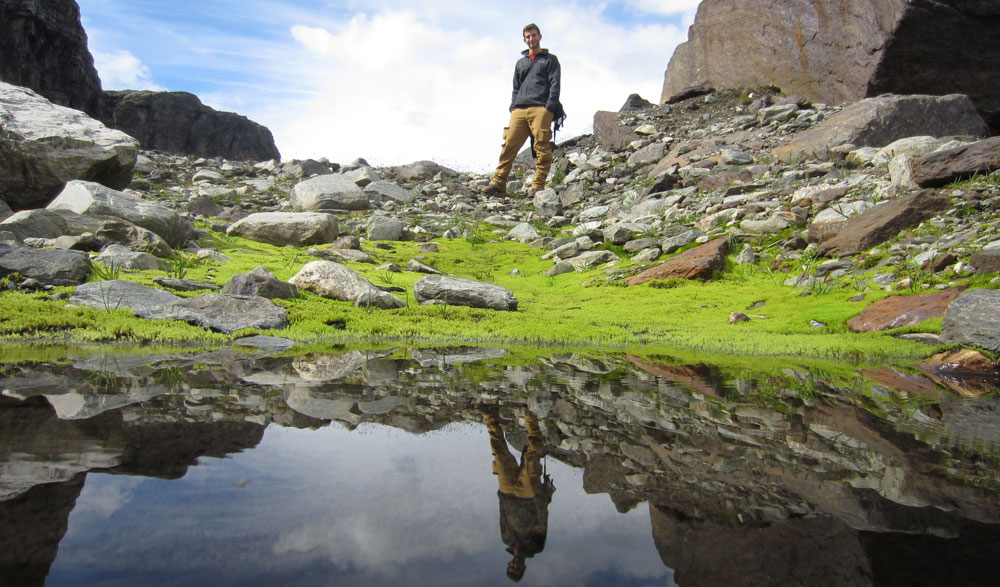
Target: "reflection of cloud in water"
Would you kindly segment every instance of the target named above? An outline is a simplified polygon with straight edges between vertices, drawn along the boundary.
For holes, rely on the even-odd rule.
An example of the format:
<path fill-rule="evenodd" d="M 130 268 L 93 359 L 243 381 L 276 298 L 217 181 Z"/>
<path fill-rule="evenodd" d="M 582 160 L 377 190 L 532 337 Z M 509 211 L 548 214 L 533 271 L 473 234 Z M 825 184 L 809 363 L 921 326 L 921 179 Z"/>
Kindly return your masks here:
<path fill-rule="evenodd" d="M 314 514 L 303 526 L 282 533 L 273 547 L 277 556 L 297 553 L 308 558 L 328 560 L 341 569 L 355 569 L 378 576 L 396 577 L 405 566 L 419 561 L 454 559 L 463 555 L 499 556 L 496 573 L 502 580 L 507 558 L 499 531 L 496 477 L 492 473 L 492 459 L 485 430 L 477 426 L 451 427 L 446 432 L 416 436 L 385 428 L 351 433 L 333 428 L 322 431 L 336 435 L 336 453 L 326 469 L 312 471 L 308 486 L 326 485 L 330 490 L 304 496 Z M 548 470 L 558 486 L 550 508 L 548 540 L 544 551 L 529 561 L 523 585 L 561 585 L 584 584 L 598 572 L 640 579 L 662 578 L 666 572 L 656 553 L 645 503 L 626 515 L 618 514 L 607 495 L 586 495 L 582 490 L 582 473 L 548 457 Z M 600 543 L 591 539 L 599 534 Z"/>
<path fill-rule="evenodd" d="M 451 425 L 432 433 L 417 435 L 381 426 L 363 425 L 352 432 L 335 425 L 314 431 L 269 427 L 257 448 L 222 459 L 203 458 L 180 479 L 171 481 L 91 474 L 74 512 L 52 576 L 72 577 L 83 569 L 120 575 L 141 561 L 142 572 L 205 581 L 222 573 L 232 579 L 268 576 L 289 585 L 310 584 L 304 578 L 324 574 L 326 584 L 415 585 L 508 584 L 504 571 L 509 557 L 500 536 L 496 477 L 492 473 L 492 456 L 486 430 L 480 425 Z M 550 507 L 548 540 L 544 551 L 530 560 L 522 585 L 645 584 L 662 584 L 666 572 L 655 550 L 645 504 L 625 516 L 618 514 L 607 495 L 586 495 L 582 489 L 582 473 L 549 458 L 548 470 L 558 487 Z M 232 486 L 239 479 L 247 480 L 243 489 Z"/>
<path fill-rule="evenodd" d="M 72 513 L 77 516 L 89 516 L 106 519 L 125 506 L 132 500 L 138 487 L 143 483 L 144 479 L 137 477 L 127 477 L 98 474 L 90 473 L 88 477 L 80 498 Z"/>
<path fill-rule="evenodd" d="M 495 547 L 498 535 L 495 517 L 495 483 L 490 472 L 490 453 L 485 436 L 479 446 L 475 441 L 457 443 L 448 435 L 405 436 L 397 431 L 380 430 L 378 434 L 337 434 L 337 464 L 326 471 L 318 471 L 317 476 L 326 477 L 335 471 L 336 479 L 327 479 L 335 485 L 324 497 L 330 503 L 314 509 L 314 514 L 306 525 L 282 534 L 274 545 L 274 552 L 279 555 L 296 552 L 325 557 L 341 568 L 353 567 L 380 574 L 394 575 L 401 565 L 414 560 L 443 558 L 484 551 Z M 469 479 L 469 472 L 482 459 L 481 478 Z"/>

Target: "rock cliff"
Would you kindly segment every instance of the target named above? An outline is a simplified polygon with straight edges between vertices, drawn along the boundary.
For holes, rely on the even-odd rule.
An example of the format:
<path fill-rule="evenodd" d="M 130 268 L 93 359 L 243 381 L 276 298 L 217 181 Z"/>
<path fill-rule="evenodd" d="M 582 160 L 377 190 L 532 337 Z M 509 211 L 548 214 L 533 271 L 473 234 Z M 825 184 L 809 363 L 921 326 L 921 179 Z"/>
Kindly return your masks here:
<path fill-rule="evenodd" d="M 926 0 L 766 0 L 758 3 L 741 0 L 703 0 L 687 40 L 677 48 L 666 71 L 661 103 L 690 86 L 707 83 L 719 88 L 738 88 L 774 84 L 787 93 L 815 101 L 840 104 L 884 93 L 967 94 L 996 133 L 1000 125 L 1000 48 L 995 41 L 1000 30 L 1000 4 L 983 0 L 949 3 Z"/>
<path fill-rule="evenodd" d="M 216 111 L 204 105 L 192 94 L 177 92 L 103 91 L 87 42 L 87 36 L 82 26 L 79 5 L 73 0 L 0 0 L 0 80 L 34 90 L 55 104 L 79 110 L 137 138 L 145 149 L 205 157 L 222 157 L 234 160 L 264 160 L 281 158 L 269 129 L 238 114 Z"/>
<path fill-rule="evenodd" d="M 81 23 L 79 8 L 75 0 L 0 0 L 0 80 L 30 88 L 55 103 L 94 114 L 101 100 L 101 84 L 91 55 L 87 47 L 87 37 Z"/>
<path fill-rule="evenodd" d="M 260 161 L 281 158 L 271 133 L 267 128 L 238 114 L 217 111 L 203 104 L 195 95 L 184 92 L 108 91 L 104 93 L 103 107 L 97 117 L 108 126 L 125 132 L 138 139 L 144 149 L 207 157 L 222 157 L 226 159 Z"/>

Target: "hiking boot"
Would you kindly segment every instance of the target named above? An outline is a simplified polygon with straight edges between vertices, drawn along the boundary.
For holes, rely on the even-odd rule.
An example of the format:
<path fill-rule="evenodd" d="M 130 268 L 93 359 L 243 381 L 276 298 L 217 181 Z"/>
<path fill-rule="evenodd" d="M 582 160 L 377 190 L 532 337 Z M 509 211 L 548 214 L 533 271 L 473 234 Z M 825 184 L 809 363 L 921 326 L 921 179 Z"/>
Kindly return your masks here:
<path fill-rule="evenodd" d="M 505 195 L 506 191 L 491 183 L 482 191 L 482 194 L 488 196 L 500 196 Z"/>

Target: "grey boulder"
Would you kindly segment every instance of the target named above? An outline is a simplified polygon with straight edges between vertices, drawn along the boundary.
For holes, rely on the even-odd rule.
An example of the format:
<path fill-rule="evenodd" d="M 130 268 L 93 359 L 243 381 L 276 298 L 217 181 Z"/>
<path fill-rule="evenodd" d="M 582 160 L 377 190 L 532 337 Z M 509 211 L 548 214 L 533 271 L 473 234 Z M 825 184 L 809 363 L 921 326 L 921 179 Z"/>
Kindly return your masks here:
<path fill-rule="evenodd" d="M 452 277 L 431 275 L 423 278 L 414 284 L 414 292 L 416 300 L 422 305 L 435 304 L 441 304 L 498 310 L 503 311 L 516 311 L 518 302 L 512 291 L 497 285 Z"/>
<path fill-rule="evenodd" d="M 973 289 L 965 292 L 948 306 L 942 325 L 942 341 L 950 344 L 954 343 L 972 345 L 995 353 L 1000 352 L 1000 291 L 996 290 Z"/>
<path fill-rule="evenodd" d="M 230 333 L 249 328 L 266 329 L 280 329 L 288 326 L 286 311 L 269 300 L 258 296 L 241 296 L 218 294 L 205 294 L 190 298 L 183 298 L 162 290 L 120 280 L 87 283 L 79 286 L 69 302 L 110 310 L 121 309 L 131 309 L 138 317 L 146 319 L 171 319 L 183 321 L 205 328 L 225 333 Z"/>
<path fill-rule="evenodd" d="M 23 276 L 35 279 L 44 284 L 60 286 L 78 285 L 86 280 L 91 268 L 91 263 L 86 253 L 78 251 L 70 251 L 58 249 L 34 249 L 15 244 L 0 242 L 0 276 L 17 273 Z"/>
<path fill-rule="evenodd" d="M 370 208 L 369 196 L 351 179 L 343 174 L 329 174 L 319 176 L 300 182 L 293 187 L 289 200 L 291 206 L 296 209 L 307 211 L 339 210 L 343 211 L 366 210 Z"/>
<path fill-rule="evenodd" d="M 279 246 L 291 245 L 303 246 L 330 243 L 337 237 L 339 226 L 337 218 L 329 214 L 318 212 L 263 212 L 249 215 L 230 226 L 227 230 L 227 234 L 244 237 L 253 240 Z"/>
<path fill-rule="evenodd" d="M 364 296 L 364 304 L 382 308 L 404 306 L 405 302 L 378 288 L 360 274 L 341 264 L 325 260 L 318 260 L 306 264 L 289 282 L 301 290 L 310 291 L 325 298 L 355 303 Z"/>
<path fill-rule="evenodd" d="M 53 104 L 32 90 L 0 82 L 0 198 L 14 209 L 41 208 L 61 191 L 66 182 L 76 179 L 93 181 L 121 190 L 130 183 L 139 148 L 139 142 L 123 132 L 111 129 L 81 112 Z"/>
<path fill-rule="evenodd" d="M 270 299 L 280 298 L 285 299 L 298 297 L 298 292 L 295 286 L 287 282 L 278 280 L 273 273 L 264 267 L 259 267 L 249 272 L 235 275 L 223 286 L 220 293 L 245 296 L 258 296 Z"/>
<path fill-rule="evenodd" d="M 120 191 L 111 189 L 98 183 L 86 181 L 70 181 L 56 198 L 46 208 L 50 210 L 68 210 L 81 215 L 100 215 L 120 218 L 140 227 L 145 228 L 160 236 L 172 246 L 182 245 L 193 229 L 191 223 L 172 210 L 160 204 L 142 199 Z"/>

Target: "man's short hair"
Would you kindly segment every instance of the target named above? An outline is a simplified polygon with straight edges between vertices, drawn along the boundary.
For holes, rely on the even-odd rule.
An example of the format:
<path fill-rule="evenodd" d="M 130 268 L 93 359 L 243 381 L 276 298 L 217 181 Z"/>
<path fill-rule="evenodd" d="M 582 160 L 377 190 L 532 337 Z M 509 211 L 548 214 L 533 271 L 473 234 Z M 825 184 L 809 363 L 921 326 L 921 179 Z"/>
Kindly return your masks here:
<path fill-rule="evenodd" d="M 533 30 L 540 35 L 541 35 L 539 27 L 534 23 L 529 23 L 524 27 L 522 31 L 522 35 L 526 33 L 530 30 Z"/>

